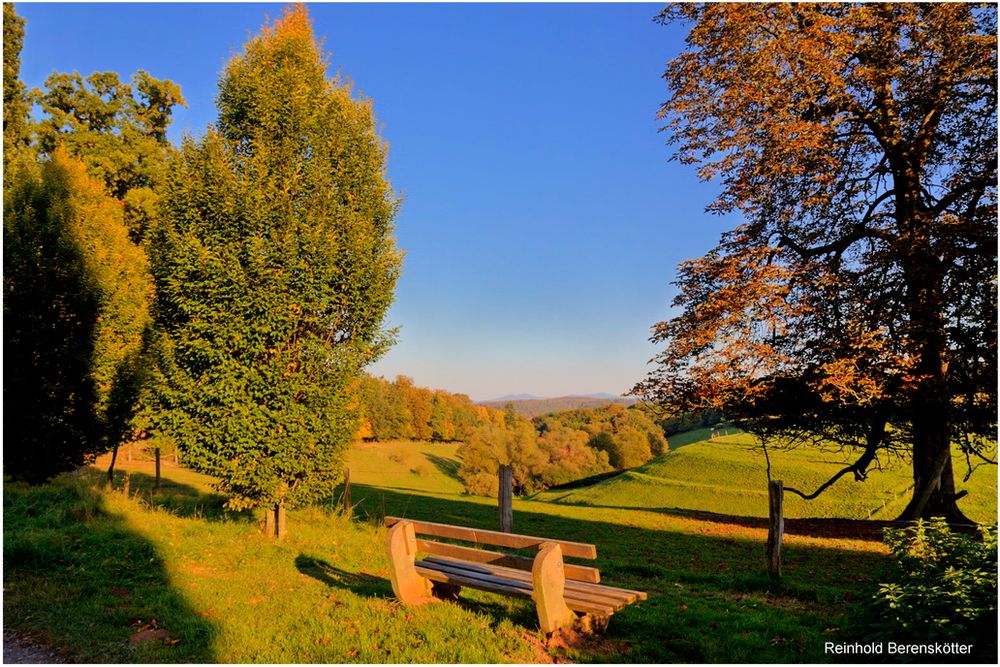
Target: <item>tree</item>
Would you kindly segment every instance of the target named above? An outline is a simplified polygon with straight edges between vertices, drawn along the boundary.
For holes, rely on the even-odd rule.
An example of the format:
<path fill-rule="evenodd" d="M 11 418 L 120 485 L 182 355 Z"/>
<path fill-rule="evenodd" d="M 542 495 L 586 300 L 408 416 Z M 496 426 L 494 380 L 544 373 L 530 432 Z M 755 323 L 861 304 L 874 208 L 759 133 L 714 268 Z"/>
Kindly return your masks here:
<path fill-rule="evenodd" d="M 130 241 L 119 203 L 106 195 L 102 184 L 89 176 L 84 165 L 59 148 L 42 167 L 40 179 L 23 171 L 4 210 L 4 347 L 7 357 L 4 382 L 6 406 L 4 472 L 36 483 L 80 465 L 119 443 L 129 428 L 136 401 L 144 342 L 151 321 L 149 310 L 153 294 L 145 253 Z"/>
<path fill-rule="evenodd" d="M 592 449 L 606 454 L 610 464 L 615 470 L 623 470 L 641 465 L 651 459 L 650 441 L 644 433 L 636 429 L 628 427 L 614 433 L 607 431 L 601 431 L 591 437 L 588 444 Z"/>
<path fill-rule="evenodd" d="M 37 152 L 49 156 L 59 146 L 86 164 L 91 174 L 103 182 L 109 195 L 123 202 L 125 218 L 134 242 L 143 240 L 156 213 L 160 187 L 165 183 L 169 159 L 175 150 L 165 137 L 174 106 L 186 104 L 179 88 L 173 81 L 156 79 L 142 70 L 133 75 L 131 85 L 122 82 L 115 72 L 95 72 L 85 78 L 76 73 L 54 73 L 47 78 L 44 90 L 33 89 L 30 99 L 40 107 L 42 119 L 32 127 L 37 139 Z"/>
<path fill-rule="evenodd" d="M 847 473 L 862 481 L 879 458 L 898 451 L 912 458 L 914 493 L 901 518 L 938 515 L 960 522 L 950 448 L 955 442 L 968 459 L 990 460 L 986 450 L 996 431 L 996 312 L 997 54 L 995 6 L 963 4 L 768 4 L 677 5 L 662 12 L 659 21 L 690 20 L 687 50 L 670 63 L 665 75 L 672 93 L 660 112 L 682 162 L 699 165 L 701 179 L 721 178 L 722 192 L 708 210 L 742 214 L 746 219 L 705 256 L 680 265 L 678 317 L 655 326 L 653 341 L 666 344 L 651 375 L 634 390 L 676 412 L 714 408 L 766 442 L 832 442 L 852 452 L 852 461 L 814 492 L 791 491 L 812 498 Z"/>
<path fill-rule="evenodd" d="M 468 441 L 459 447 L 459 452 L 462 462 L 458 472 L 468 493 L 495 496 L 498 492 L 498 471 L 500 465 L 510 465 L 512 469 L 513 492 L 518 495 L 532 492 L 538 488 L 540 475 L 547 462 L 547 456 L 539 449 L 535 432 L 529 422 L 518 419 L 512 423 L 508 421 L 501 426 L 485 425 L 476 429 Z"/>
<path fill-rule="evenodd" d="M 3 143 L 4 165 L 4 187 L 6 188 L 14 172 L 12 168 L 13 159 L 27 147 L 30 139 L 28 128 L 28 103 L 24 84 L 19 80 L 20 66 L 20 53 L 23 45 L 24 29 L 24 19 L 17 15 L 13 3 L 3 3 Z"/>
<path fill-rule="evenodd" d="M 162 222 L 154 226 L 153 261 L 158 293 L 158 319 L 169 338 L 171 365 L 163 375 L 162 411 L 189 464 L 216 477 L 232 508 L 267 507 L 265 529 L 280 537 L 285 508 L 299 506 L 330 494 L 342 470 L 343 454 L 359 423 L 349 388 L 363 367 L 378 357 L 393 340 L 382 328 L 401 262 L 392 237 L 396 201 L 385 178 L 386 149 L 376 132 L 370 102 L 353 98 L 345 82 L 327 78 L 327 62 L 315 40 L 305 8 L 297 5 L 251 40 L 227 65 L 219 82 L 219 121 L 200 141 L 187 140 L 164 195 Z"/>
<path fill-rule="evenodd" d="M 546 430 L 538 439 L 539 448 L 548 456 L 548 463 L 541 472 L 540 481 L 546 487 L 562 484 L 612 470 L 607 453 L 588 446 L 589 435 L 581 430 L 567 428 L 557 425 Z"/>

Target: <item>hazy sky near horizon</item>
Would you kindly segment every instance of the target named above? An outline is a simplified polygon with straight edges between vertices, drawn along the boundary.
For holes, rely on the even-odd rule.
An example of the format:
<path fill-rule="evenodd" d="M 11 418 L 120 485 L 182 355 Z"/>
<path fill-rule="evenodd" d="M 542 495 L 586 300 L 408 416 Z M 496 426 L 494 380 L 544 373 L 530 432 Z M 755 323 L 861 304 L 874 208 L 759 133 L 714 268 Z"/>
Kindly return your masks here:
<path fill-rule="evenodd" d="M 420 385 L 466 393 L 478 401 L 517 392 L 545 396 L 626 391 L 644 376 L 657 349 L 648 340 L 652 324 L 669 316 L 678 262 L 704 254 L 734 222 L 703 213 L 718 188 L 698 182 L 693 169 L 672 161 L 655 113 L 668 94 L 661 76 L 668 60 L 683 48 L 684 27 L 655 25 L 659 4 L 319 4 L 307 5 L 334 69 L 353 81 L 356 91 L 372 99 L 383 137 L 390 143 L 388 174 L 403 202 L 397 221 L 397 241 L 407 254 L 387 325 L 399 327 L 399 343 L 369 371 L 383 376 L 410 375 Z M 139 68 L 180 85 L 189 107 L 176 113 L 170 139 L 199 134 L 217 117 L 213 99 L 222 66 L 268 18 L 281 15 L 281 4 L 20 4 L 16 11 L 27 20 L 21 75 L 27 86 L 40 86 L 53 71 L 116 71 L 126 79 Z"/>

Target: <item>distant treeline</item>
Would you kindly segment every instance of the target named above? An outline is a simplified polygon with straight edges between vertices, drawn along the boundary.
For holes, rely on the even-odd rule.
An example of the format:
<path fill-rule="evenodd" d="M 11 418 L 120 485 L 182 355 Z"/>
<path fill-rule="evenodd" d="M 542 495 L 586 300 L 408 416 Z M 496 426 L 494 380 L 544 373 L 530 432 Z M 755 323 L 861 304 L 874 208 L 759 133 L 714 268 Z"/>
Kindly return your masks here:
<path fill-rule="evenodd" d="M 443 442 L 460 441 L 462 462 L 459 472 L 469 493 L 493 496 L 497 491 L 497 472 L 500 464 L 513 466 L 515 493 L 524 494 L 597 474 L 639 466 L 668 450 L 668 444 L 662 428 L 644 406 L 613 403 L 594 408 L 580 408 L 536 417 L 530 421 L 519 415 L 512 404 L 502 411 L 473 403 L 467 395 L 418 387 L 407 376 L 398 376 L 394 381 L 363 375 L 355 389 L 361 416 L 358 438 L 381 441 L 407 439 Z"/>
<path fill-rule="evenodd" d="M 392 382 L 365 374 L 360 379 L 356 389 L 361 413 L 361 422 L 358 438 L 371 441 L 384 441 L 404 439 L 445 442 L 468 440 L 476 429 L 484 426 L 503 424 L 504 416 L 501 411 L 475 404 L 467 395 L 414 386 L 413 379 L 400 375 Z"/>
<path fill-rule="evenodd" d="M 518 415 L 530 419 L 552 413 L 583 408 L 595 408 L 614 403 L 625 405 L 630 405 L 636 402 L 635 399 L 625 398 L 609 398 L 578 396 L 562 396 L 562 397 L 539 399 L 525 399 L 505 401 L 492 401 L 482 402 L 481 405 L 502 410 L 511 404 Z"/>

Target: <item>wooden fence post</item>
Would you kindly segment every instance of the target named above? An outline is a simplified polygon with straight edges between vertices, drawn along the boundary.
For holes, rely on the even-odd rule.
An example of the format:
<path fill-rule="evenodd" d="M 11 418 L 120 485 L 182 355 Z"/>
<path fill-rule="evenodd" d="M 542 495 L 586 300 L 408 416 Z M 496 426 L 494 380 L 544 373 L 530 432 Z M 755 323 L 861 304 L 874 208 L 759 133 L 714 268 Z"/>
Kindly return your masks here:
<path fill-rule="evenodd" d="M 512 466 L 508 465 L 500 465 L 498 473 L 499 481 L 498 506 L 499 506 L 499 531 L 509 533 L 513 530 L 512 507 Z"/>
<path fill-rule="evenodd" d="M 350 469 L 348 465 L 344 470 L 344 512 L 348 518 L 352 518 L 351 490 Z"/>
<path fill-rule="evenodd" d="M 154 492 L 159 490 L 160 486 L 161 474 L 161 451 L 159 447 L 156 447 L 154 451 L 155 459 L 155 475 Z"/>
<path fill-rule="evenodd" d="M 779 480 L 771 480 L 768 486 L 769 514 L 769 524 L 767 544 L 767 565 L 768 573 L 771 577 L 776 579 L 781 577 L 782 560 L 781 553 L 783 534 L 783 482 Z"/>

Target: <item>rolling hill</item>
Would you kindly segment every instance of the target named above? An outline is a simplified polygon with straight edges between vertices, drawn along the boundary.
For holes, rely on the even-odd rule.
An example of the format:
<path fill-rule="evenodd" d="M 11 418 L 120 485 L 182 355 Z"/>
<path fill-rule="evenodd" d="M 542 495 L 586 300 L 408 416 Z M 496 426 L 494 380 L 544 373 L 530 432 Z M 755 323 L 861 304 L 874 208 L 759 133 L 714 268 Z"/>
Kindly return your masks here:
<path fill-rule="evenodd" d="M 526 418 L 531 418 L 551 413 L 582 408 L 595 408 L 614 403 L 625 405 L 633 404 L 637 400 L 630 398 L 618 397 L 608 394 L 597 394 L 585 396 L 567 396 L 551 398 L 538 398 L 509 400 L 504 398 L 478 403 L 487 407 L 503 410 L 507 404 L 511 404 L 519 415 Z"/>

